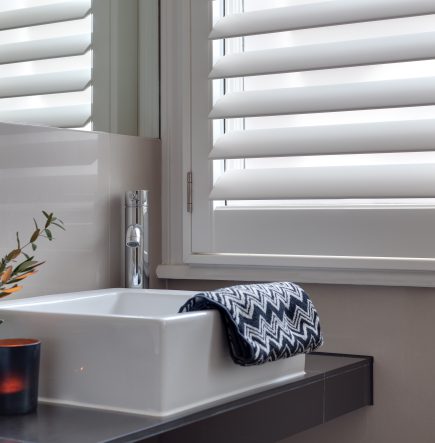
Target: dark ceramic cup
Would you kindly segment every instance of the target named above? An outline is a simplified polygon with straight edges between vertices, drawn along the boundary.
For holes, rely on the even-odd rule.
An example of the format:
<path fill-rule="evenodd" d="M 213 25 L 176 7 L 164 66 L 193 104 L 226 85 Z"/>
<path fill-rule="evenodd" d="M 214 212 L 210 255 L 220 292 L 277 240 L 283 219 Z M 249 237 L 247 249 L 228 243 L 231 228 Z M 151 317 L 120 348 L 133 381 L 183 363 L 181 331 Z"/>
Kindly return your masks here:
<path fill-rule="evenodd" d="M 37 405 L 40 351 L 40 340 L 21 338 L 19 339 L 0 339 L 0 414 L 22 414 L 29 413 L 36 410 Z"/>

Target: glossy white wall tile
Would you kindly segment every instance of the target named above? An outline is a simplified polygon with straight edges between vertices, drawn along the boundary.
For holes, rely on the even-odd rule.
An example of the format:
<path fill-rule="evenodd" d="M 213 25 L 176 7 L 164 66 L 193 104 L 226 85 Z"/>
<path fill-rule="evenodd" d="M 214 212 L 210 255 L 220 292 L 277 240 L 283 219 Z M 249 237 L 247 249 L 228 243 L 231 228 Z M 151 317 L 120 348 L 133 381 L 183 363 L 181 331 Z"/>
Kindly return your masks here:
<path fill-rule="evenodd" d="M 37 274 L 23 282 L 24 289 L 14 297 L 18 297 L 118 286 L 121 284 L 121 234 L 122 200 L 124 191 L 128 189 L 151 189 L 152 266 L 159 261 L 160 215 L 160 141 L 120 135 L 0 123 L 0 256 L 15 246 L 15 232 L 19 231 L 23 241 L 30 235 L 33 229 L 32 217 L 42 218 L 41 210 L 52 211 L 66 223 L 66 232 L 53 229 L 56 239 L 51 243 L 42 238 L 36 254 L 37 259 L 47 261 Z"/>

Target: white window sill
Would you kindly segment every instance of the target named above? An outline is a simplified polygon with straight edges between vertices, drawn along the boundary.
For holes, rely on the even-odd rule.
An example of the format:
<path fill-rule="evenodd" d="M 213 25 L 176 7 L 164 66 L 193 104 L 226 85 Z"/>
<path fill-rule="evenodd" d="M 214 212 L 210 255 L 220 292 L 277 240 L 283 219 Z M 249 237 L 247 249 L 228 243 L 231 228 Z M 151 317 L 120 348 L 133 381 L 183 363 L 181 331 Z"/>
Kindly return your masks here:
<path fill-rule="evenodd" d="M 331 284 L 365 285 L 423 287 L 435 287 L 435 270 L 376 269 L 314 268 L 279 267 L 249 266 L 225 265 L 175 264 L 163 264 L 157 267 L 157 276 L 162 279 L 213 280 L 242 281 L 292 281 L 300 283 Z"/>

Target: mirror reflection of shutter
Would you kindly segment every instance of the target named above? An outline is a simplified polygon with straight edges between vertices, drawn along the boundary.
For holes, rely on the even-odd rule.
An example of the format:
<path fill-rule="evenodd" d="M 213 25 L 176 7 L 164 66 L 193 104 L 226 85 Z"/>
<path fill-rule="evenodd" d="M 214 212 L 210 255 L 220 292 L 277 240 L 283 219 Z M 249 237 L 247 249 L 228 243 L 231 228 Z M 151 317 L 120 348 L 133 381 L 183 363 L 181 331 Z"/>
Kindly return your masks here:
<path fill-rule="evenodd" d="M 0 6 L 0 121 L 36 124 L 67 128 L 83 128 L 91 122 L 92 46 L 92 21 L 91 0 L 72 0 L 74 1 L 34 2 L 35 6 L 19 6 L 17 1 L 5 1 Z"/>

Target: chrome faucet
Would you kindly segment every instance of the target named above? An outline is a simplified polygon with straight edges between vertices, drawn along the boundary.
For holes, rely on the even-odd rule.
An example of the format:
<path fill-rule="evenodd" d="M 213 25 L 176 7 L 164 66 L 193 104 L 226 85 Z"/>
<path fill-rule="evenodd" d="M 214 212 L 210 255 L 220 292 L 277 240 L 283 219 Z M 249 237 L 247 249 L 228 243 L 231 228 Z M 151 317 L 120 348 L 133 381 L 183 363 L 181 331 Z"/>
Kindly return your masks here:
<path fill-rule="evenodd" d="M 145 190 L 138 190 L 136 191 L 129 191 L 125 193 L 125 287 L 130 288 L 149 288 L 149 230 L 148 207 L 148 198 L 149 192 Z"/>

